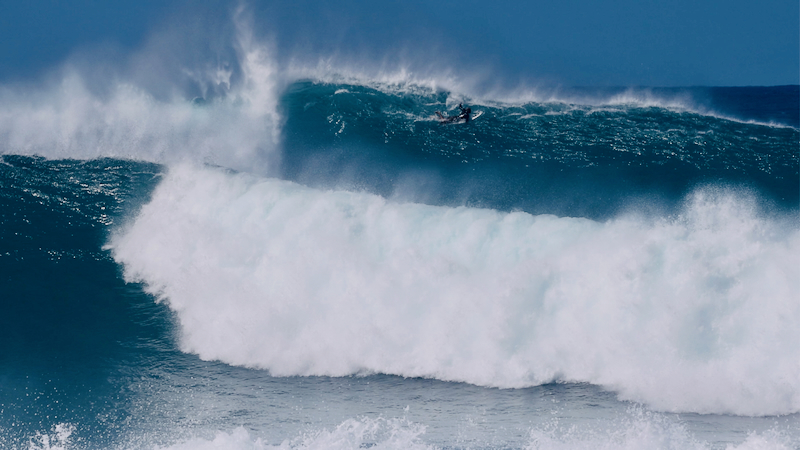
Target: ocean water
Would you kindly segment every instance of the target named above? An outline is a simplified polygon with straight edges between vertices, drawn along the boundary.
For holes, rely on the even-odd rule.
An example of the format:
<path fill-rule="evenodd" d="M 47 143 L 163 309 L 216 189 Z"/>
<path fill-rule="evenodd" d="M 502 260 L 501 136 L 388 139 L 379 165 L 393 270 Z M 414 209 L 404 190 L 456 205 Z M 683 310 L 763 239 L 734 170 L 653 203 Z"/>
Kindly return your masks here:
<path fill-rule="evenodd" d="M 159 96 L 134 83 L 119 82 L 99 92 L 78 74 L 68 72 L 46 87 L 4 86 L 0 96 L 0 447 L 17 449 L 422 449 L 800 449 L 800 92 L 797 87 L 568 89 L 479 95 L 438 80 L 407 75 L 363 77 L 336 71 L 277 72 L 262 52 L 244 53 L 239 81 L 224 77 L 202 95 Z M 463 101 L 479 116 L 468 124 L 439 125 L 434 111 L 452 111 Z"/>

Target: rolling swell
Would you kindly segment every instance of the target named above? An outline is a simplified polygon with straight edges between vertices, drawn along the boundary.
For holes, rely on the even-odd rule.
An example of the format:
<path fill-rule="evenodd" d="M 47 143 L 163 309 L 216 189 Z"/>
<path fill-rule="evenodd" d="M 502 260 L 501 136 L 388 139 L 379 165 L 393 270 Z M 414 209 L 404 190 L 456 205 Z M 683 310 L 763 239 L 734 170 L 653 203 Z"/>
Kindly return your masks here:
<path fill-rule="evenodd" d="M 283 177 L 317 187 L 334 186 L 362 189 L 385 196 L 445 205 L 465 205 L 599 219 L 610 217 L 642 199 L 672 211 L 685 195 L 700 184 L 725 184 L 748 187 L 783 207 L 795 208 L 798 203 L 798 129 L 739 122 L 693 112 L 631 102 L 593 106 L 556 102 L 507 105 L 489 102 L 471 105 L 484 115 L 467 126 L 438 124 L 433 111 L 447 109 L 449 93 L 418 89 L 392 89 L 356 85 L 297 82 L 288 89 L 280 104 L 286 121 L 283 130 Z"/>

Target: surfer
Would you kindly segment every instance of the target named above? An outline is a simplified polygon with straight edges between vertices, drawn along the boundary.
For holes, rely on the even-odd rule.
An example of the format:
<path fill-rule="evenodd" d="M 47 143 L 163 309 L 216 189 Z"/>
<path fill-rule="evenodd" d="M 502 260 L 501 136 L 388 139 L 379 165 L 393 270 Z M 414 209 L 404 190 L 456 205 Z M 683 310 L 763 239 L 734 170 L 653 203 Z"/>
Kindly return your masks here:
<path fill-rule="evenodd" d="M 458 106 L 461 111 L 461 112 L 458 117 L 461 119 L 465 120 L 465 122 L 469 122 L 471 118 L 471 109 L 470 107 L 464 108 L 461 103 Z"/>
<path fill-rule="evenodd" d="M 471 117 L 471 108 L 468 107 L 464 108 L 461 103 L 458 106 L 461 112 L 457 115 L 451 116 L 444 116 L 441 112 L 437 111 L 435 112 L 439 119 L 440 123 L 450 123 L 463 120 L 465 123 L 470 121 Z"/>

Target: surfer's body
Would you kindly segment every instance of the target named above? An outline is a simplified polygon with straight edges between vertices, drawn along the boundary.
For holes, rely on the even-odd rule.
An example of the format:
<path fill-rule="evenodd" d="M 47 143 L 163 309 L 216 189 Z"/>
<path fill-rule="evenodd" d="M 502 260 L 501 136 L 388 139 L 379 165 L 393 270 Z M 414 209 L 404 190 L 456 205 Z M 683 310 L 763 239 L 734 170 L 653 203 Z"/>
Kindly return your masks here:
<path fill-rule="evenodd" d="M 440 123 L 450 123 L 464 121 L 465 123 L 470 121 L 471 117 L 471 108 L 465 108 L 459 103 L 460 114 L 452 116 L 447 116 L 443 115 L 439 110 L 435 112 L 439 119 Z"/>

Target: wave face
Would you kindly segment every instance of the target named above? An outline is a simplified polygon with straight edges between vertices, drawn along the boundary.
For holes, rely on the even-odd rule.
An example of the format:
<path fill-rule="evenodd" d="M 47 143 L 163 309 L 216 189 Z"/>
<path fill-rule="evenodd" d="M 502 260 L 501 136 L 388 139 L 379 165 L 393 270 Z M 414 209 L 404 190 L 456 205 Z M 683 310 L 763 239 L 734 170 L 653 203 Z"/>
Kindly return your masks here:
<path fill-rule="evenodd" d="M 126 280 L 147 282 L 149 291 L 166 299 L 180 318 L 183 349 L 207 359 L 266 369 L 276 375 L 344 375 L 360 373 L 379 373 L 431 378 L 500 387 L 524 387 L 558 380 L 588 382 L 616 389 L 623 398 L 644 402 L 662 410 L 751 414 L 798 412 L 800 334 L 794 325 L 800 316 L 796 270 L 800 261 L 800 234 L 793 219 L 764 216 L 751 198 L 723 190 L 702 189 L 689 196 L 680 214 L 666 220 L 623 216 L 606 222 L 463 207 L 452 208 L 393 202 L 372 194 L 317 190 L 280 180 L 266 180 L 209 169 L 173 166 L 130 228 L 110 241 L 115 259 L 125 266 Z"/>
<path fill-rule="evenodd" d="M 695 187 L 708 183 L 751 187 L 782 206 L 793 207 L 798 204 L 798 129 L 737 122 L 694 112 L 683 105 L 696 103 L 674 93 L 670 97 L 627 93 L 582 98 L 601 103 L 589 106 L 559 101 L 514 104 L 491 102 L 471 106 L 481 116 L 467 126 L 438 124 L 433 112 L 455 107 L 456 100 L 448 93 L 404 86 L 375 87 L 307 82 L 294 84 L 282 98 L 280 109 L 285 113 L 283 177 L 313 186 L 324 187 L 333 185 L 367 190 L 384 196 L 445 205 L 464 205 L 602 219 L 612 216 L 644 197 L 648 205 L 675 206 Z"/>

